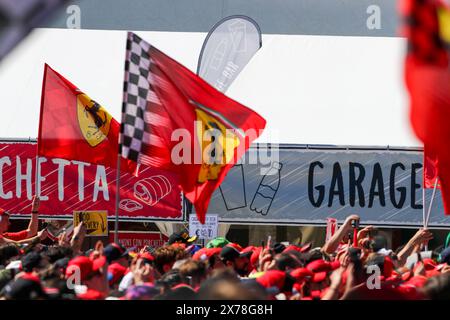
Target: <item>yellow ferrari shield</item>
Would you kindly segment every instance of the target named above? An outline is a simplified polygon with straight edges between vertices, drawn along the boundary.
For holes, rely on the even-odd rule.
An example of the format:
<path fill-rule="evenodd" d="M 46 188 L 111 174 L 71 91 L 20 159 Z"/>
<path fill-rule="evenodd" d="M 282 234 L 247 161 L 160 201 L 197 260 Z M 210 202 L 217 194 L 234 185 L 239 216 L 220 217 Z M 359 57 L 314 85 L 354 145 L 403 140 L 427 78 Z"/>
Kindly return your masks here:
<path fill-rule="evenodd" d="M 443 41 L 447 43 L 447 45 L 450 45 L 450 10 L 444 7 L 440 7 L 438 10 L 439 27 L 440 31 L 440 36 Z"/>
<path fill-rule="evenodd" d="M 197 119 L 196 124 L 196 132 L 198 141 L 202 151 L 202 163 L 197 182 L 202 183 L 208 180 L 216 180 L 218 177 L 222 167 L 228 163 L 233 157 L 235 148 L 239 146 L 240 142 L 239 138 L 233 131 L 226 128 L 223 123 L 203 110 L 196 108 L 195 110 Z"/>
<path fill-rule="evenodd" d="M 85 94 L 82 93 L 77 95 L 77 108 L 78 122 L 82 133 L 86 141 L 88 142 L 90 146 L 94 147 L 101 143 L 107 136 L 109 132 L 112 116 L 101 106 L 93 100 L 92 100 Z"/>

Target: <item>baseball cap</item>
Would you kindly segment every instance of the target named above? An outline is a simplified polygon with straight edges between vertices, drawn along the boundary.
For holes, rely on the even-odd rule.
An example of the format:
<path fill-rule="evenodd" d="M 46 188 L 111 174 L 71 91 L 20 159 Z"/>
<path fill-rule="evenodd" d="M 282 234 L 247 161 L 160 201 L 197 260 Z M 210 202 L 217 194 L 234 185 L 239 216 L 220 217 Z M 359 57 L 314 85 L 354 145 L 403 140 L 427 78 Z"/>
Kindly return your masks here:
<path fill-rule="evenodd" d="M 221 249 L 220 256 L 224 261 L 232 261 L 240 257 L 246 257 L 250 258 L 252 253 L 251 251 L 247 252 L 242 252 L 238 250 L 238 249 L 231 245 L 226 245 Z"/>
<path fill-rule="evenodd" d="M 276 254 L 281 253 L 286 249 L 286 246 L 284 244 L 280 243 L 274 243 L 273 248 L 273 250 Z"/>
<path fill-rule="evenodd" d="M 66 278 L 70 277 L 75 271 L 74 266 L 78 267 L 80 271 L 80 280 L 83 281 L 87 279 L 92 275 L 100 270 L 104 266 L 107 261 L 106 257 L 102 256 L 94 260 L 92 260 L 85 256 L 78 256 L 69 261 L 66 271 Z"/>
<path fill-rule="evenodd" d="M 262 247 L 248 246 L 241 250 L 241 253 L 249 252 L 251 253 L 250 258 L 250 263 L 249 268 L 252 269 L 257 265 L 259 258 L 260 254 L 263 249 Z"/>
<path fill-rule="evenodd" d="M 107 273 L 109 284 L 111 286 L 117 283 L 122 279 L 125 274 L 127 270 L 127 268 L 123 266 L 118 263 L 113 263 L 108 266 Z"/>
<path fill-rule="evenodd" d="M 318 259 L 313 261 L 308 264 L 307 264 L 306 268 L 311 271 L 315 273 L 320 272 L 326 272 L 331 271 L 333 266 L 328 262 L 322 259 Z"/>
<path fill-rule="evenodd" d="M 423 260 L 424 266 L 426 271 L 431 271 L 436 269 L 438 264 L 432 259 L 430 258 L 426 258 L 424 259 Z"/>
<path fill-rule="evenodd" d="M 223 237 L 217 237 L 211 240 L 207 243 L 206 248 L 222 248 L 226 246 L 226 245 L 230 243 L 228 240 Z"/>
<path fill-rule="evenodd" d="M 59 260 L 55 261 L 54 266 L 57 268 L 65 271 L 67 267 L 70 260 L 70 258 L 66 257 L 65 258 L 57 259 Z"/>
<path fill-rule="evenodd" d="M 290 272 L 290 275 L 297 281 L 295 282 L 301 283 L 313 278 L 314 277 L 314 273 L 310 270 L 306 268 L 297 268 Z"/>
<path fill-rule="evenodd" d="M 206 260 L 210 258 L 214 255 L 220 255 L 222 249 L 220 248 L 203 248 L 195 252 L 195 253 L 192 258 L 195 260 Z"/>
<path fill-rule="evenodd" d="M 234 247 L 236 249 L 240 252 L 244 251 L 243 250 L 242 246 L 237 243 L 231 242 L 230 242 L 226 245 L 229 246 Z"/>
<path fill-rule="evenodd" d="M 23 300 L 42 299 L 46 299 L 47 295 L 43 289 L 38 277 L 31 274 L 24 274 L 13 282 L 6 285 L 4 289 L 4 294 L 7 300 Z"/>
<path fill-rule="evenodd" d="M 143 262 L 150 262 L 154 261 L 154 256 L 149 252 L 145 252 L 140 254 L 137 256 L 145 261 Z"/>
<path fill-rule="evenodd" d="M 108 262 L 109 263 L 113 262 L 112 261 L 120 259 L 120 258 L 128 256 L 129 252 L 135 249 L 131 248 L 127 250 L 123 245 L 116 243 L 110 243 L 104 248 L 103 253 L 103 254 L 106 258 Z"/>
<path fill-rule="evenodd" d="M 292 245 L 289 245 L 286 247 L 285 248 L 283 251 L 283 253 L 291 251 L 295 251 L 300 252 L 300 247 L 299 247 L 295 245 L 291 244 Z"/>
<path fill-rule="evenodd" d="M 168 244 L 173 244 L 179 242 L 186 244 L 190 244 L 195 241 L 197 240 L 197 236 L 189 237 L 189 233 L 185 231 L 179 231 L 181 232 L 176 232 L 171 235 L 170 236 L 168 240 Z"/>
<path fill-rule="evenodd" d="M 281 291 L 284 286 L 285 281 L 286 277 L 286 273 L 284 271 L 278 270 L 269 270 L 265 272 L 264 273 L 264 274 L 256 279 L 257 282 L 267 289 L 273 288 L 274 287 Z"/>
<path fill-rule="evenodd" d="M 306 268 L 314 273 L 312 280 L 312 282 L 317 283 L 324 281 L 327 277 L 328 273 L 329 272 L 338 268 L 340 264 L 339 263 L 338 261 L 328 262 L 322 259 L 318 259 L 309 263 L 306 267 Z"/>
<path fill-rule="evenodd" d="M 442 251 L 440 255 L 440 262 L 443 263 L 448 263 L 446 264 L 450 265 L 450 247 L 448 247 Z"/>
<path fill-rule="evenodd" d="M 410 285 L 417 288 L 422 288 L 426 283 L 428 279 L 426 276 L 418 275 L 416 275 L 412 277 L 404 284 Z"/>

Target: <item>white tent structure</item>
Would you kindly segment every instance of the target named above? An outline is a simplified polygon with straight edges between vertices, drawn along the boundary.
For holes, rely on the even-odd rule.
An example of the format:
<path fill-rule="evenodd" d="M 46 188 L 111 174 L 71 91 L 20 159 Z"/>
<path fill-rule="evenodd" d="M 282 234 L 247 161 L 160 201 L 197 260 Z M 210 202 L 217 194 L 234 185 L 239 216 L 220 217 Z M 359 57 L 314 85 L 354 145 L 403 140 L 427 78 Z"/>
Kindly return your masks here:
<path fill-rule="evenodd" d="M 260 113 L 267 121 L 266 131 L 257 142 L 375 146 L 421 146 L 410 129 L 408 115 L 408 102 L 403 82 L 403 57 L 406 43 L 403 38 L 372 37 L 282 35 L 264 35 L 262 48 L 228 90 L 227 95 Z M 37 138 L 38 124 L 43 67 L 46 62 L 110 111 L 113 116 L 120 121 L 126 31 L 50 29 L 42 28 L 35 30 L 8 56 L 0 64 L 0 99 L 2 106 L 2 114 L 0 118 L 0 138 Z M 168 32 L 135 32 L 140 36 L 195 72 L 199 53 L 206 33 Z"/>

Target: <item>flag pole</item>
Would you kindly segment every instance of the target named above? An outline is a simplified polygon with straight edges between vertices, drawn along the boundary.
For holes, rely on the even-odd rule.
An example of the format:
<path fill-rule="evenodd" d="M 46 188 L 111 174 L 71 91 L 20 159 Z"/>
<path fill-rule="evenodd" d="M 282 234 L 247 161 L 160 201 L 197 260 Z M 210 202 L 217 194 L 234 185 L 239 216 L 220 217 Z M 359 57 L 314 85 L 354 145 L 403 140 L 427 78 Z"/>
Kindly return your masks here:
<path fill-rule="evenodd" d="M 38 188 L 37 190 L 38 182 L 38 177 L 39 155 L 39 148 L 42 125 L 43 118 L 42 120 L 42 118 L 44 105 L 44 100 L 46 84 L 46 80 L 47 70 L 49 66 L 45 63 L 44 65 L 43 80 L 42 79 L 41 96 L 40 108 L 39 119 L 39 123 L 37 140 L 36 149 L 36 158 L 35 171 L 36 169 L 35 178 L 35 195 L 40 196 L 40 194 L 37 194 Z"/>
<path fill-rule="evenodd" d="M 426 219 L 425 228 L 429 227 L 428 226 L 430 216 L 433 203 L 435 196 L 439 178 L 436 178 L 431 199 L 427 214 Z"/>
<path fill-rule="evenodd" d="M 425 185 L 423 185 L 422 192 L 423 211 L 423 227 L 426 228 L 426 207 L 425 190 Z"/>
<path fill-rule="evenodd" d="M 117 160 L 117 165 L 116 184 L 116 193 L 115 212 L 115 217 L 114 236 L 114 242 L 118 244 L 118 229 L 119 211 L 120 191 L 120 163 L 121 157 L 120 153 L 118 153 Z"/>

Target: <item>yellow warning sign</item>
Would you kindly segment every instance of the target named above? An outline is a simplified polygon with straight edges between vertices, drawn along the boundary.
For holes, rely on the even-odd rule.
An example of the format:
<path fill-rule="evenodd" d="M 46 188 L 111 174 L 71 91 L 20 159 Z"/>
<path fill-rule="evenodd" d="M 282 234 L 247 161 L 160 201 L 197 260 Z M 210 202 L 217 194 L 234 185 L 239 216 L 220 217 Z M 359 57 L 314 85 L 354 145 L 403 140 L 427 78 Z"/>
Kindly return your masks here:
<path fill-rule="evenodd" d="M 74 211 L 74 226 L 77 226 L 82 220 L 86 227 L 86 236 L 108 236 L 107 211 Z"/>

